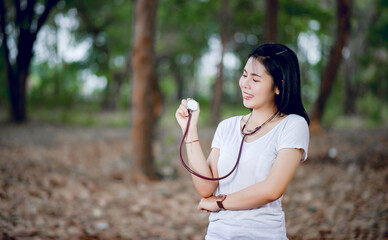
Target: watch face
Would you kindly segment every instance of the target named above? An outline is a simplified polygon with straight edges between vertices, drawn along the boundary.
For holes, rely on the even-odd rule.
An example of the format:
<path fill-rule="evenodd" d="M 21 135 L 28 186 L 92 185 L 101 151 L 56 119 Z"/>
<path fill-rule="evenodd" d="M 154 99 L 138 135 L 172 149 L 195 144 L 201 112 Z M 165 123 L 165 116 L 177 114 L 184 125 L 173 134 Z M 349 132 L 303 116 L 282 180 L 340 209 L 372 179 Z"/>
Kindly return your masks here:
<path fill-rule="evenodd" d="M 187 101 L 187 108 L 192 111 L 196 111 L 198 108 L 198 102 L 193 99 L 191 99 Z"/>
<path fill-rule="evenodd" d="M 216 195 L 217 200 L 221 200 L 221 201 L 225 199 L 226 197 L 226 195 L 221 194 L 217 196 Z"/>

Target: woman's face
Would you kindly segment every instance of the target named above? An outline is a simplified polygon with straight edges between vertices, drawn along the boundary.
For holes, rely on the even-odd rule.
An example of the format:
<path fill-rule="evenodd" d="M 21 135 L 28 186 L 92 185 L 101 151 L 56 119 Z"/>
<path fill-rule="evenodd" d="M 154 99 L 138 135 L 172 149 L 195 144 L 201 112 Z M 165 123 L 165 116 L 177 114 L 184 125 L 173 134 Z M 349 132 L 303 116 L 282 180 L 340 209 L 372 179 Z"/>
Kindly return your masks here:
<path fill-rule="evenodd" d="M 272 76 L 268 73 L 263 65 L 257 60 L 251 57 L 248 60 L 244 68 L 243 73 L 240 79 L 239 83 L 242 93 L 244 106 L 248 108 L 255 109 L 271 107 L 275 104 L 275 94 L 279 94 L 279 91 L 277 87 L 274 87 Z"/>

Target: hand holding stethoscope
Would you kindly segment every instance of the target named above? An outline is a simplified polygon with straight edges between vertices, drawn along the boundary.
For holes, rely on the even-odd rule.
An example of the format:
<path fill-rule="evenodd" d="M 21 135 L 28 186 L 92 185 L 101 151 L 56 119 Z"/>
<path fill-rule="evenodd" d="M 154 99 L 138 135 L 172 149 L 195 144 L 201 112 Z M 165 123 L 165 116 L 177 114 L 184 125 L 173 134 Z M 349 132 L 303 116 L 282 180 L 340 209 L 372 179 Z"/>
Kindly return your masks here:
<path fill-rule="evenodd" d="M 180 105 L 177 110 L 175 115 L 178 122 L 181 128 L 183 133 L 186 131 L 188 120 L 189 122 L 189 116 L 191 112 L 190 126 L 188 127 L 191 129 L 195 129 L 197 125 L 199 117 L 200 111 L 199 104 L 194 99 L 188 98 L 189 99 L 184 99 L 182 100 Z M 188 109 L 190 108 L 191 110 Z"/>
<path fill-rule="evenodd" d="M 182 164 L 186 169 L 188 171 L 192 174 L 203 179 L 213 181 L 218 181 L 223 179 L 227 177 L 232 174 L 232 172 L 236 169 L 240 159 L 241 154 L 242 146 L 245 136 L 244 135 L 243 140 L 241 143 L 239 154 L 235 165 L 229 173 L 224 176 L 217 178 L 210 178 L 202 175 L 198 173 L 193 170 L 187 165 L 183 159 L 182 152 L 182 147 L 185 142 L 186 138 L 188 134 L 189 130 L 196 126 L 198 122 L 199 112 L 199 104 L 194 99 L 188 98 L 190 99 L 182 100 L 181 104 L 176 112 L 176 117 L 179 124 L 183 132 L 183 136 L 179 147 L 179 151 L 180 159 Z M 191 141 L 194 139 L 190 139 Z"/>

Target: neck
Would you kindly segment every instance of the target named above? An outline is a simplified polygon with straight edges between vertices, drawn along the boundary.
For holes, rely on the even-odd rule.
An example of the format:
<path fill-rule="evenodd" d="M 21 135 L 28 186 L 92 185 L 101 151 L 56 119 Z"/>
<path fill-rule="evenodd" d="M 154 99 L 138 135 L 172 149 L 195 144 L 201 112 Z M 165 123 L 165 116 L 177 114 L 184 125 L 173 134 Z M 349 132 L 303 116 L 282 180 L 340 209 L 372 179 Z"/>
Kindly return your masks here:
<path fill-rule="evenodd" d="M 278 111 L 278 110 L 275 104 L 274 106 L 263 109 L 264 108 L 257 109 L 253 109 L 252 111 L 252 115 L 250 118 L 251 123 L 253 123 L 260 124 L 264 122 Z"/>

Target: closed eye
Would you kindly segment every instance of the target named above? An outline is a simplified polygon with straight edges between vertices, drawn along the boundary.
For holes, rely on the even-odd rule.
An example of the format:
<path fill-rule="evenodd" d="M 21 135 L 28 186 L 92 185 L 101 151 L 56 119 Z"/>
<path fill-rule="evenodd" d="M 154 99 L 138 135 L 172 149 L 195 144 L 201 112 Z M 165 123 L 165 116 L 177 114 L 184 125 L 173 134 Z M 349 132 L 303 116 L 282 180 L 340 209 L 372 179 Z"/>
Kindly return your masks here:
<path fill-rule="evenodd" d="M 248 75 L 247 71 L 244 69 L 243 72 L 242 76 L 246 78 Z"/>
<path fill-rule="evenodd" d="M 250 74 L 254 77 L 253 80 L 255 82 L 260 82 L 262 77 L 258 74 L 256 73 L 252 73 Z M 245 68 L 243 71 L 243 76 L 244 78 L 248 77 L 248 73 Z"/>

